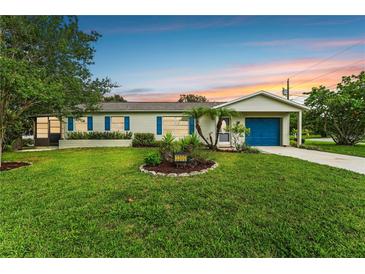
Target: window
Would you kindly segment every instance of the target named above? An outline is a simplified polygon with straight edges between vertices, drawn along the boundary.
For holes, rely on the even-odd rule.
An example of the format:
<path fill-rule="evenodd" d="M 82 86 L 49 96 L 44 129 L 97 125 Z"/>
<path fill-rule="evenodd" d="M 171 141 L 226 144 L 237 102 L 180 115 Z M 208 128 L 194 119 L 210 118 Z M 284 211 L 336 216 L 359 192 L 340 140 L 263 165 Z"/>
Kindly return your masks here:
<path fill-rule="evenodd" d="M 162 133 L 162 118 L 161 116 L 157 116 L 156 119 L 156 133 L 157 135 L 161 135 Z"/>
<path fill-rule="evenodd" d="M 93 131 L 93 118 L 92 116 L 88 116 L 87 119 L 87 130 L 89 131 Z"/>
<path fill-rule="evenodd" d="M 61 132 L 61 127 L 60 120 L 56 117 L 49 117 L 49 128 L 50 134 L 60 134 Z"/>
<path fill-rule="evenodd" d="M 121 116 L 112 116 L 111 119 L 111 130 L 114 131 L 124 131 L 124 118 Z"/>
<path fill-rule="evenodd" d="M 48 122 L 48 117 L 39 117 L 37 118 L 36 133 L 36 137 L 39 138 L 48 138 L 49 125 Z"/>
<path fill-rule="evenodd" d="M 67 126 L 68 131 L 73 131 L 74 129 L 74 124 L 73 117 L 68 117 L 68 128 Z"/>
<path fill-rule="evenodd" d="M 86 117 L 82 117 L 78 118 L 75 122 L 75 127 L 77 132 L 86 132 L 88 129 L 88 125 L 86 119 L 87 121 Z"/>
<path fill-rule="evenodd" d="M 163 134 L 170 133 L 175 137 L 184 137 L 190 134 L 189 131 L 189 121 L 188 117 L 180 116 L 166 116 L 164 117 L 163 118 Z"/>
<path fill-rule="evenodd" d="M 225 143 L 229 143 L 230 141 L 230 134 L 227 130 L 226 132 L 226 128 L 230 126 L 230 119 L 228 118 L 223 118 L 222 126 L 219 135 L 219 142 Z"/>
<path fill-rule="evenodd" d="M 105 131 L 110 131 L 111 127 L 111 117 L 109 116 L 105 116 Z"/>

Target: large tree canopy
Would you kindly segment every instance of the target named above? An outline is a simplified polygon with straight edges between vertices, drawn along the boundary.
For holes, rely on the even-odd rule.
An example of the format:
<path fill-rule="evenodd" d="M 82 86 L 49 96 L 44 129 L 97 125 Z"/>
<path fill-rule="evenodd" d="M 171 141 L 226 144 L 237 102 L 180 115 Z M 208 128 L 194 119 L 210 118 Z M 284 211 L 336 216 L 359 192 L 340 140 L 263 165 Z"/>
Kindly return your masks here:
<path fill-rule="evenodd" d="M 322 125 L 327 134 L 332 137 L 337 144 L 350 145 L 358 143 L 365 135 L 365 73 L 363 70 L 359 75 L 355 75 L 343 77 L 342 82 L 337 85 L 337 91 L 331 91 L 327 88 L 323 86 L 313 88 L 305 102 L 305 104 L 311 108 L 308 114 L 309 119 L 318 124 Z"/>
<path fill-rule="evenodd" d="M 72 114 L 77 114 L 84 110 L 93 109 L 101 99 L 103 94 L 107 92 L 114 86 L 109 79 L 94 79 L 88 67 L 93 63 L 94 51 L 93 43 L 101 36 L 95 32 L 87 33 L 79 30 L 77 17 L 49 16 L 0 16 L 0 149 L 7 128 L 20 118 L 37 113 L 47 113 L 57 116 Z"/>
<path fill-rule="evenodd" d="M 104 96 L 103 99 L 104 102 L 127 102 L 127 101 L 123 96 L 116 94 L 112 95 L 114 96 Z"/>
<path fill-rule="evenodd" d="M 192 94 L 181 94 L 179 100 L 177 101 L 181 103 L 186 102 L 208 102 L 208 99 L 204 96 Z"/>

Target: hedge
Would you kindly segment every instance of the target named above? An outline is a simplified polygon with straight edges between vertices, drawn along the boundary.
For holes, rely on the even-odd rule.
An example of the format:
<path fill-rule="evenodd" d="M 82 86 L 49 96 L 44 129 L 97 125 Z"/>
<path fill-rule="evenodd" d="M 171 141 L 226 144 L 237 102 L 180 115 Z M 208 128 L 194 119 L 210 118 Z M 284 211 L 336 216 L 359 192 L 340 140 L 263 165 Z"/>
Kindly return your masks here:
<path fill-rule="evenodd" d="M 152 147 L 157 146 L 157 145 L 154 134 L 152 133 L 135 133 L 132 142 L 132 146 L 135 147 Z"/>
<path fill-rule="evenodd" d="M 128 132 L 124 133 L 122 132 L 114 131 L 112 132 L 70 132 L 66 134 L 66 139 L 74 140 L 79 139 L 132 139 L 132 132 Z"/>

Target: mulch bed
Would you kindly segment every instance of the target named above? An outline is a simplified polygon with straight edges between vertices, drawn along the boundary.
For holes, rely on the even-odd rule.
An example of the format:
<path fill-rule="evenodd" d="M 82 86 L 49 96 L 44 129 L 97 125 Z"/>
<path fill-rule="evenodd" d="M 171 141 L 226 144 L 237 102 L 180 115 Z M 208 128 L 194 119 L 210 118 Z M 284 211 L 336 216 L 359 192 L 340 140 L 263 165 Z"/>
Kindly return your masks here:
<path fill-rule="evenodd" d="M 199 171 L 210 168 L 211 167 L 216 163 L 212 161 L 208 161 L 204 163 L 199 163 L 196 165 L 188 165 L 190 164 L 176 166 L 176 164 L 174 163 L 164 162 L 157 166 L 145 166 L 144 169 L 151 171 L 153 171 L 163 173 L 178 173 L 176 174 L 185 173 L 189 173 L 195 171 Z"/>
<path fill-rule="evenodd" d="M 30 164 L 31 163 L 23 162 L 3 162 L 1 166 L 0 171 L 7 171 L 13 169 L 19 168 L 25 166 L 29 166 Z"/>

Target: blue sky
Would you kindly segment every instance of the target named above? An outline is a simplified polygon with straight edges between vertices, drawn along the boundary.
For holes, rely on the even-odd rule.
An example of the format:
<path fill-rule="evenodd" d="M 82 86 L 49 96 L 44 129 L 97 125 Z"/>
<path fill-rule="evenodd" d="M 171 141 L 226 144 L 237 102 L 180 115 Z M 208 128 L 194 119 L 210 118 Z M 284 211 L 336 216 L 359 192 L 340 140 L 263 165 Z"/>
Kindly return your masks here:
<path fill-rule="evenodd" d="M 82 30 L 95 30 L 102 34 L 102 38 L 95 44 L 96 49 L 95 64 L 91 69 L 96 77 L 109 77 L 122 86 L 112 91 L 122 95 L 131 101 L 175 101 L 181 93 L 198 93 L 206 96 L 213 101 L 227 100 L 262 89 L 279 94 L 287 77 L 292 76 L 291 80 L 294 94 L 300 94 L 313 86 L 321 84 L 332 86 L 339 81 L 342 75 L 356 73 L 365 69 L 365 16 L 80 16 L 79 20 Z"/>

